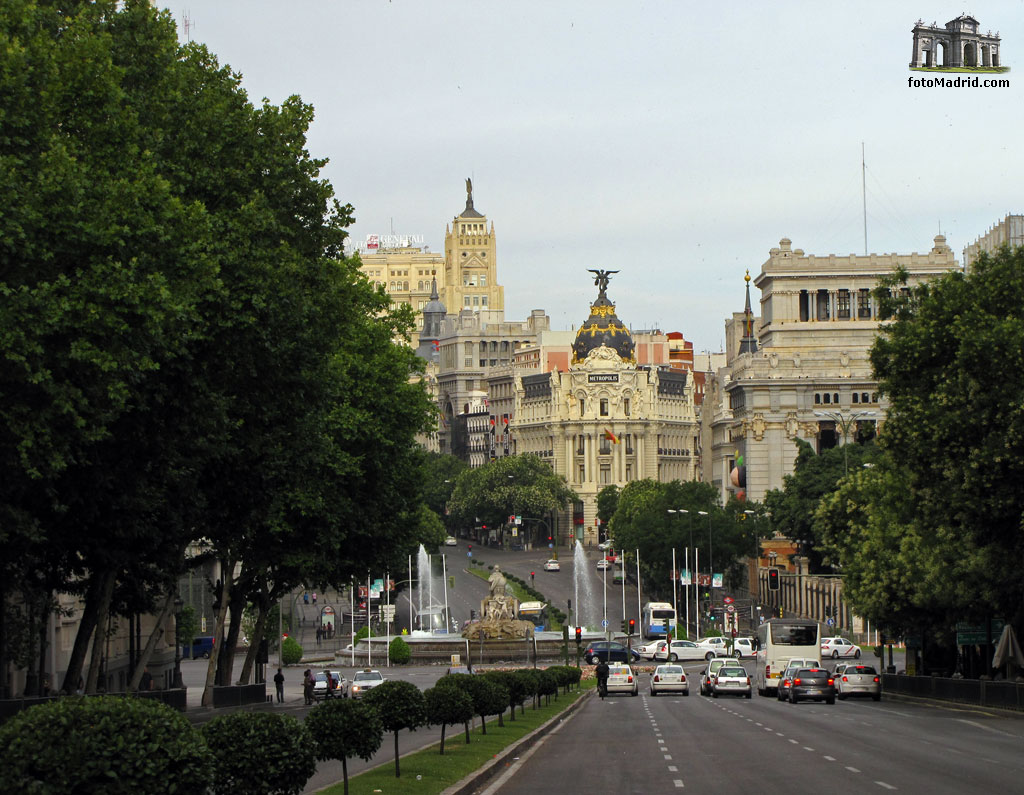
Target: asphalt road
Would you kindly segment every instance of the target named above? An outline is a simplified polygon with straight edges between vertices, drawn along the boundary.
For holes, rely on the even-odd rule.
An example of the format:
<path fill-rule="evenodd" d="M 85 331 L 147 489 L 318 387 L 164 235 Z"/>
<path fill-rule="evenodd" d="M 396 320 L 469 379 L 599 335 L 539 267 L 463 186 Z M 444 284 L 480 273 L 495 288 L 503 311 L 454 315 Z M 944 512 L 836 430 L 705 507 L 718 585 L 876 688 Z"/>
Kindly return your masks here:
<path fill-rule="evenodd" d="M 899 702 L 845 701 L 830 705 L 811 703 L 793 705 L 770 698 L 700 697 L 695 688 L 689 697 L 649 695 L 648 678 L 642 674 L 640 697 L 614 696 L 603 701 L 592 697 L 575 716 L 512 766 L 503 779 L 484 791 L 491 793 L 547 793 L 586 792 L 650 793 L 680 790 L 699 791 L 814 793 L 856 790 L 944 793 L 1019 791 L 1024 773 L 1024 719 Z M 700 665 L 687 665 L 693 687 Z"/>

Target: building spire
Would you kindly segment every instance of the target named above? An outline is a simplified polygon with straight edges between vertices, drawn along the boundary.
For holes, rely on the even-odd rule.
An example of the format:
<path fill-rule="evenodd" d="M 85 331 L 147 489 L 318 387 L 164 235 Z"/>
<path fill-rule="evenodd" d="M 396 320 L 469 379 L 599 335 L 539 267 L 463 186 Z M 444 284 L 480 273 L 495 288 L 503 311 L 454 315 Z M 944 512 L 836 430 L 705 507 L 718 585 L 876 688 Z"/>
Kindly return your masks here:
<path fill-rule="evenodd" d="M 751 308 L 750 295 L 749 289 L 751 278 L 747 269 L 745 277 L 746 289 L 743 328 L 743 336 L 740 343 L 739 353 L 755 353 L 758 349 L 758 345 L 753 333 L 753 316 Z"/>

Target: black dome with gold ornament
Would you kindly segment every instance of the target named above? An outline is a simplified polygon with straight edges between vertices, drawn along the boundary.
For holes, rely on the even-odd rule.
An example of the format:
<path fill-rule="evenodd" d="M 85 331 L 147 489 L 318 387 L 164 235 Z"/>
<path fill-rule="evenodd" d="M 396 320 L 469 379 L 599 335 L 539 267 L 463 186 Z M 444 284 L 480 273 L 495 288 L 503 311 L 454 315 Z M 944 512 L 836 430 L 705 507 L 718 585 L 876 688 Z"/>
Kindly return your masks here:
<path fill-rule="evenodd" d="M 589 270 L 596 274 L 595 283 L 599 288 L 599 295 L 591 307 L 591 314 L 578 331 L 573 346 L 573 364 L 580 364 L 585 361 L 590 351 L 603 345 L 615 351 L 624 362 L 635 364 L 635 344 L 628 330 L 615 314 L 615 305 L 607 298 L 606 291 L 610 275 L 619 271 Z"/>

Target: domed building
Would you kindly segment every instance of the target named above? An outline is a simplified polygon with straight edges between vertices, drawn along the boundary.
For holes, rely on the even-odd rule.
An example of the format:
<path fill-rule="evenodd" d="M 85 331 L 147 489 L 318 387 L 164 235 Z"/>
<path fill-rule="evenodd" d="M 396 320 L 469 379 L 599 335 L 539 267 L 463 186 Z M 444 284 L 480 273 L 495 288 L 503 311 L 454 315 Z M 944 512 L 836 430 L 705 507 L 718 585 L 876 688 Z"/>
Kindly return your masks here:
<path fill-rule="evenodd" d="M 597 521 L 597 493 L 610 484 L 621 488 L 631 481 L 648 478 L 662 482 L 695 480 L 700 470 L 700 447 L 693 378 L 689 371 L 662 365 L 637 365 L 633 335 L 618 317 L 607 293 L 610 276 L 618 271 L 595 270 L 598 296 L 591 305 L 588 320 L 579 328 L 572 346 L 572 358 L 567 370 L 515 376 L 515 409 L 511 420 L 518 453 L 535 453 L 550 463 L 554 470 L 563 475 L 581 499 L 566 516 L 557 517 L 561 542 L 574 536 L 586 545 L 603 540 Z"/>

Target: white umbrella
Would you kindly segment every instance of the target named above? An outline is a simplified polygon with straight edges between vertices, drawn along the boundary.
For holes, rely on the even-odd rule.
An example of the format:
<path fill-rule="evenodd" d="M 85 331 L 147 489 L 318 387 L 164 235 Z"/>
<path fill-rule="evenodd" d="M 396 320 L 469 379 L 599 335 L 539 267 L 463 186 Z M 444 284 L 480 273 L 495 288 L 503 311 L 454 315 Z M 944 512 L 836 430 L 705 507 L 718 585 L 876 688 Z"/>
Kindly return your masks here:
<path fill-rule="evenodd" d="M 1004 628 L 995 650 L 992 663 L 993 667 L 1000 667 L 1008 662 L 1012 662 L 1019 666 L 1024 666 L 1024 654 L 1018 641 L 1015 632 L 1010 624 L 1006 624 Z"/>

